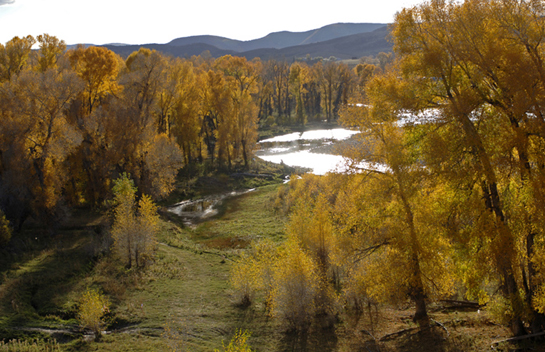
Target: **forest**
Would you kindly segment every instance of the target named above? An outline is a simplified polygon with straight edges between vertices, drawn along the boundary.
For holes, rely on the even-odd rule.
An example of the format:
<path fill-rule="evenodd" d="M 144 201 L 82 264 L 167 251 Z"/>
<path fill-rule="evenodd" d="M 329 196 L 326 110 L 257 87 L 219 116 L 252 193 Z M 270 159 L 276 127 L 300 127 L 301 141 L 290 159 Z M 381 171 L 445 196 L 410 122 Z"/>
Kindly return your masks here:
<path fill-rule="evenodd" d="M 65 347 L 54 342 L 40 342 L 55 349 L 80 350 L 95 347 L 122 350 L 120 339 L 104 333 L 136 324 L 161 331 L 143 338 L 157 350 L 212 350 L 207 340 L 227 337 L 228 345 L 222 342 L 223 351 L 475 351 L 493 349 L 541 350 L 545 328 L 545 119 L 541 105 L 545 103 L 545 2 L 534 0 L 431 0 L 399 12 L 390 28 L 395 51 L 361 59 L 357 66 L 329 60 L 287 62 L 252 60 L 229 56 L 214 59 L 206 55 L 177 60 L 143 48 L 123 58 L 100 46 L 67 50 L 63 41 L 51 36 L 15 38 L 0 47 L 0 199 L 1 307 L 0 334 L 36 318 L 74 321 L 95 336 L 95 343 L 72 337 Z M 276 167 L 285 172 L 286 166 L 264 166 L 253 156 L 260 134 L 275 133 L 275 128 L 298 128 L 312 122 L 338 123 L 361 133 L 339 150 L 349 166 L 346 173 L 292 175 L 290 183 L 266 184 L 225 206 L 214 220 L 192 227 L 183 224 L 165 209 L 171 204 L 183 200 L 181 187 L 200 193 L 212 179 L 225 181 L 234 172 Z M 74 289 L 49 299 L 47 308 L 40 308 L 37 281 L 22 277 L 33 259 L 68 257 L 66 244 L 81 238 L 100 239 L 85 268 L 74 268 Z M 155 292 L 178 297 L 200 289 L 200 301 L 183 308 L 162 307 L 145 314 L 130 305 Z M 444 302 L 461 305 L 472 313 L 445 314 Z M 208 324 L 226 321 L 237 323 L 210 332 L 201 320 L 211 317 Z M 67 236 L 67 222 L 72 232 L 84 227 L 87 235 Z M 37 249 L 27 243 L 30 237 L 47 244 Z M 389 314 L 403 314 L 403 326 L 397 325 Z M 78 214 L 94 225 L 73 224 Z M 16 285 L 28 285 L 29 292 L 16 294 Z M 215 281 L 202 287 L 196 277 Z M 222 297 L 204 304 L 206 294 Z M 488 334 L 505 338 L 494 343 Z M 176 322 L 164 310 L 176 312 Z M 471 325 L 471 334 L 458 328 Z"/>
<path fill-rule="evenodd" d="M 187 60 L 165 57 L 159 52 L 141 49 L 124 59 L 102 47 L 82 47 L 66 51 L 66 43 L 47 34 L 36 37 L 15 38 L 0 47 L 1 97 L 1 179 L 0 206 L 14 228 L 19 229 L 28 216 L 38 217 L 47 226 L 54 226 L 64 215 L 65 209 L 76 206 L 97 206 L 111 196 L 111 180 L 125 172 L 130 173 L 139 190 L 158 200 L 170 193 L 178 169 L 191 164 L 206 164 L 210 169 L 231 170 L 239 164 L 248 169 L 257 140 L 257 126 L 300 124 L 319 119 L 336 120 L 341 106 L 346 105 L 351 92 L 372 72 L 372 64 L 359 64 L 356 72 L 344 64 L 319 62 L 311 67 L 306 64 L 256 60 L 249 62 L 242 58 L 228 56 L 215 59 L 199 56 Z M 390 56 L 384 53 L 383 66 Z M 40 50 L 31 50 L 37 43 Z"/>

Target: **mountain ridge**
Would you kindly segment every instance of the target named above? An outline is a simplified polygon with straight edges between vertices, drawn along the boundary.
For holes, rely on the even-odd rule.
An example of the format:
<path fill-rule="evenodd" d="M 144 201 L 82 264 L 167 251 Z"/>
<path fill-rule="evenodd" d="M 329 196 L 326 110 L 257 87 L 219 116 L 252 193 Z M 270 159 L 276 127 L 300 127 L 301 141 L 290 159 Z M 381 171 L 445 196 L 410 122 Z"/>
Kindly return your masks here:
<path fill-rule="evenodd" d="M 271 33 L 261 38 L 247 41 L 234 40 L 229 38 L 209 35 L 202 35 L 177 38 L 165 44 L 120 45 L 116 44 L 102 45 L 124 57 L 142 47 L 156 50 L 175 57 L 186 57 L 197 56 L 207 51 L 213 57 L 218 57 L 226 55 L 241 56 L 251 59 L 258 57 L 262 59 L 296 59 L 308 56 L 315 57 L 335 57 L 341 59 L 349 59 L 375 55 L 382 51 L 387 52 L 392 51 L 392 45 L 387 39 L 389 32 L 387 24 L 377 23 L 335 23 L 320 28 L 302 32 L 295 32 L 283 31 Z"/>
<path fill-rule="evenodd" d="M 219 49 L 243 52 L 267 48 L 281 49 L 294 46 L 316 43 L 351 35 L 370 32 L 388 25 L 381 23 L 335 23 L 318 28 L 302 32 L 297 32 L 283 31 L 271 33 L 261 38 L 245 41 L 236 40 L 220 36 L 202 35 L 177 38 L 165 44 L 167 45 L 178 46 L 200 43 L 212 45 Z"/>

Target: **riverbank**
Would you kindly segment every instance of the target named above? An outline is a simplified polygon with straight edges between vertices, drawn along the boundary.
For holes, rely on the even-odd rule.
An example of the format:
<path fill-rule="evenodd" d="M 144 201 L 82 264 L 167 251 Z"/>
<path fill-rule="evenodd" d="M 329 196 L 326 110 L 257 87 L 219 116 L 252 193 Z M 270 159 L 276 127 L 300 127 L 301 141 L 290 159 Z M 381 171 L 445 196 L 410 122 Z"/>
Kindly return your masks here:
<path fill-rule="evenodd" d="M 315 121 L 309 122 L 304 125 L 296 124 L 284 126 L 279 126 L 277 125 L 269 127 L 260 127 L 258 130 L 258 141 L 270 138 L 281 135 L 296 132 L 302 132 L 314 130 L 325 129 L 331 129 L 338 128 L 342 127 L 338 120 L 334 120 L 328 123 L 329 122 L 325 121 Z"/>

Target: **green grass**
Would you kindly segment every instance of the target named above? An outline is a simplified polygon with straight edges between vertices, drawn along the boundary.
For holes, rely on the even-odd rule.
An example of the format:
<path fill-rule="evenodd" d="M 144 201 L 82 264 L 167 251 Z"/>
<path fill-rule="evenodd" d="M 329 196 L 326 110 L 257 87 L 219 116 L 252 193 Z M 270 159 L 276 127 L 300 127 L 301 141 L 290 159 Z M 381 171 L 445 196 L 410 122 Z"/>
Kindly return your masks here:
<path fill-rule="evenodd" d="M 208 247 L 221 249 L 226 248 L 245 248 L 251 241 L 263 238 L 271 238 L 278 241 L 284 239 L 285 218 L 276 214 L 273 209 L 274 197 L 276 196 L 279 185 L 269 185 L 256 190 L 233 198 L 223 202 L 219 209 L 219 215 L 212 219 L 198 226 L 193 235 L 195 241 Z"/>
<path fill-rule="evenodd" d="M 304 351 L 319 352 L 377 351 L 371 337 L 361 331 L 370 331 L 377 337 L 411 327 L 410 310 L 381 307 L 375 315 L 364 313 L 360 316 L 341 315 L 334 330 L 313 330 L 301 335 L 287 333 L 277 320 L 269 317 L 262 297 L 258 295 L 250 307 L 239 307 L 233 300 L 233 292 L 229 284 L 229 271 L 240 250 L 253 239 L 268 237 L 281 242 L 284 238 L 285 219 L 273 212 L 272 201 L 280 185 L 267 185 L 247 194 L 227 200 L 216 217 L 201 224 L 195 229 L 181 227 L 173 216 L 163 217 L 155 261 L 144 270 L 127 270 L 109 256 L 103 256 L 105 233 L 100 225 L 104 219 L 100 214 L 76 213 L 73 221 L 65 226 L 56 238 L 39 237 L 39 228 L 27 227 L 20 241 L 21 249 L 0 258 L 0 339 L 30 339 L 55 337 L 64 351 L 170 351 L 176 346 L 185 351 L 207 351 L 222 350 L 222 340 L 227 344 L 238 329 L 247 330 L 251 333 L 248 343 L 254 351 Z M 450 334 L 448 338 L 440 327 L 427 337 L 409 334 L 379 343 L 382 352 L 404 351 L 477 351 L 490 348 L 490 341 L 510 336 L 507 329 L 491 323 L 486 314 L 445 312 L 430 307 L 433 318 L 444 323 Z M 98 343 L 78 327 L 76 317 L 78 299 L 90 286 L 106 293 L 113 304 L 107 318 L 106 333 Z"/>
<path fill-rule="evenodd" d="M 190 351 L 211 351 L 222 346 L 222 341 L 228 342 L 237 329 L 247 329 L 253 333 L 248 343 L 259 345 L 261 350 L 271 350 L 280 336 L 276 324 L 268 316 L 263 304 L 247 309 L 240 308 L 233 303 L 228 279 L 231 258 L 237 254 L 232 245 L 208 245 L 218 238 L 231 243 L 237 238 L 251 239 L 266 236 L 282 239 L 284 220 L 277 217 L 271 207 L 271 197 L 275 194 L 278 184 L 266 186 L 243 196 L 232 198 L 223 203 L 219 216 L 193 230 L 182 228 L 170 217 L 163 220 L 155 262 L 143 271 L 128 271 L 113 259 L 100 256 L 101 238 L 99 227 L 101 216 L 78 213 L 74 219 L 62 229 L 56 238 L 39 240 L 39 229 L 27 228 L 24 234 L 29 242 L 33 237 L 32 248 L 3 262 L 0 291 L 0 337 L 8 339 L 28 337 L 47 338 L 54 329 L 64 351 L 102 350 L 107 351 L 167 351 L 176 340 L 163 335 L 166 328 L 183 337 L 178 343 L 186 345 Z M 94 287 L 106 293 L 112 302 L 111 313 L 107 316 L 108 332 L 98 343 L 91 340 L 78 326 L 76 315 L 78 298 L 89 287 Z"/>

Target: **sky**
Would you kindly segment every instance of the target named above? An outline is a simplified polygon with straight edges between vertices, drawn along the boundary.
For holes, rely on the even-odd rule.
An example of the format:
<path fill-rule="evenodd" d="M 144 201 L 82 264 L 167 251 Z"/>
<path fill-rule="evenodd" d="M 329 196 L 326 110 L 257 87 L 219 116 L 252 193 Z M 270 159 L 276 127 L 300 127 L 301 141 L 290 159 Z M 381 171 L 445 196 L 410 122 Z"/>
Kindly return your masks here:
<path fill-rule="evenodd" d="M 96 0 L 89 1 L 73 0 L 0 0 L 0 43 L 5 43 L 15 36 L 37 35 L 47 33 L 63 40 L 68 44 L 86 43 L 99 45 L 113 43 L 135 44 L 166 43 L 176 38 L 197 35 L 214 35 L 240 40 L 249 40 L 261 38 L 270 33 L 285 30 L 295 32 L 307 31 L 338 22 L 351 23 L 393 23 L 395 13 L 405 7 L 410 7 L 423 1 L 421 0 L 331 0 L 327 1 L 289 0 L 276 0 L 265 2 L 250 0 Z"/>

